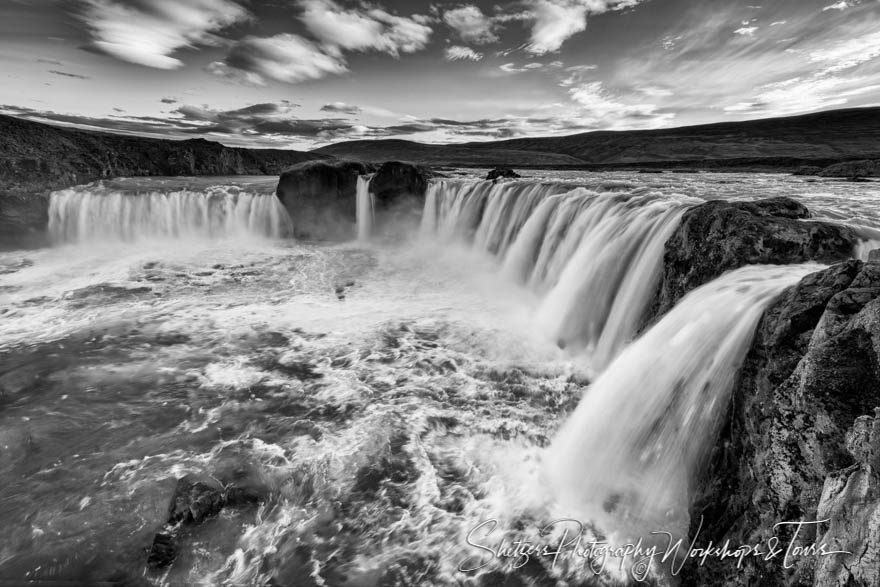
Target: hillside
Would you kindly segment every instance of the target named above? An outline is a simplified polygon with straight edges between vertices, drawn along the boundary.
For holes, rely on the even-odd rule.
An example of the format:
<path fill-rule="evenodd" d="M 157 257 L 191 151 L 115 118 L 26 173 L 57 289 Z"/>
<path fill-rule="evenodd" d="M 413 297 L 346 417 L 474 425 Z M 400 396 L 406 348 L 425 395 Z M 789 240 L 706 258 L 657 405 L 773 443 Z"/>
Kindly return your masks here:
<path fill-rule="evenodd" d="M 364 140 L 341 142 L 317 149 L 311 152 L 343 159 L 353 159 L 368 162 L 379 162 L 391 160 L 402 160 L 431 165 L 478 166 L 493 166 L 501 163 L 516 166 L 579 166 L 585 164 L 580 159 L 564 154 L 549 152 L 543 152 L 539 149 L 527 149 L 519 150 L 514 147 L 484 148 L 478 144 L 462 145 L 435 145 L 395 139 Z"/>
<path fill-rule="evenodd" d="M 229 147 L 203 139 L 167 140 L 80 130 L 56 126 L 0 115 L 0 186 L 0 190 L 20 188 L 69 185 L 107 177 L 158 175 L 206 175 L 277 174 L 289 166 L 302 161 L 324 158 L 320 155 L 289 150 L 259 150 Z"/>
<path fill-rule="evenodd" d="M 799 116 L 641 131 L 597 131 L 561 137 L 536 137 L 487 142 L 475 142 L 458 145 L 428 145 L 404 141 L 353 141 L 323 147 L 314 152 L 362 159 L 383 157 L 389 151 L 402 158 L 424 163 L 480 166 L 505 164 L 516 166 L 567 165 L 587 167 L 672 167 L 676 166 L 792 169 L 809 164 L 824 166 L 846 160 L 880 158 L 880 108 L 862 108 L 822 112 Z M 568 163 L 554 159 L 554 155 L 569 157 Z"/>

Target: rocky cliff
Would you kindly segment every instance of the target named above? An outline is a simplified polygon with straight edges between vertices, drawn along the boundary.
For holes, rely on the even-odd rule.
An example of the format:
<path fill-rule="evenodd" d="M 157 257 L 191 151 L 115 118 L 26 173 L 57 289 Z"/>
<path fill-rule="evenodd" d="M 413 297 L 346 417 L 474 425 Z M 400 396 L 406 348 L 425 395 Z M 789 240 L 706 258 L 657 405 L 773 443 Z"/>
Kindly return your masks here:
<path fill-rule="evenodd" d="M 761 585 L 874 586 L 880 584 L 880 418 L 874 412 L 880 405 L 880 253 L 876 251 L 869 262 L 848 261 L 808 276 L 787 291 L 765 312 L 733 393 L 729 420 L 716 446 L 710 464 L 699 479 L 692 515 L 692 528 L 704 517 L 700 542 L 730 540 L 732 544 L 755 544 L 777 536 L 783 548 L 825 544 L 825 551 L 847 551 L 853 553 L 789 557 L 787 569 L 783 555 L 770 560 L 747 559 L 741 570 L 727 560 L 690 568 L 687 585 Z M 777 523 L 794 521 L 825 522 L 802 527 L 795 540 L 795 526 L 774 527 Z"/>
<path fill-rule="evenodd" d="M 808 262 L 833 263 L 850 258 L 858 241 L 856 234 L 847 227 L 819 221 L 809 221 L 811 214 L 802 204 L 790 198 L 778 197 L 752 202 L 710 201 L 690 209 L 683 215 L 680 225 L 666 244 L 660 285 L 649 315 L 649 319 L 663 315 L 688 292 L 714 279 L 727 271 L 749 264 L 783 264 Z"/>
<path fill-rule="evenodd" d="M 0 204 L 0 244 L 20 241 L 30 235 L 37 235 L 45 228 L 47 194 L 52 190 L 105 178 L 128 176 L 258 175 L 275 174 L 297 162 L 325 158 L 321 155 L 287 150 L 255 150 L 227 147 L 222 144 L 201 139 L 175 141 L 77 130 L 38 123 L 0 115 Z"/>

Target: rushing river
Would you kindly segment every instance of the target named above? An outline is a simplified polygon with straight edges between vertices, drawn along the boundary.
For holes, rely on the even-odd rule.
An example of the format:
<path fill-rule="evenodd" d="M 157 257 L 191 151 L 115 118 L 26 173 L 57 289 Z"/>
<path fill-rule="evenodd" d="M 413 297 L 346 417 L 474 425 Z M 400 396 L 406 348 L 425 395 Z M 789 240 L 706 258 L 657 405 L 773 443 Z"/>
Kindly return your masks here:
<path fill-rule="evenodd" d="M 556 545 L 564 529 L 538 535 L 543 524 L 568 517 L 586 522 L 586 535 L 623 543 L 651 530 L 686 528 L 688 468 L 715 431 L 729 385 L 762 310 L 778 292 L 818 266 L 744 268 L 697 290 L 634 343 L 662 258 L 663 246 L 686 208 L 708 198 L 796 197 L 821 218 L 856 225 L 866 238 L 880 238 L 880 184 L 852 184 L 768 175 L 708 174 L 555 174 L 493 186 L 467 177 L 432 182 L 421 223 L 383 239 L 362 217 L 359 241 L 333 245 L 288 239 L 291 223 L 267 178 L 131 179 L 55 192 L 50 210 L 51 248 L 0 254 L 0 580 L 32 580 L 328 586 L 492 584 L 493 573 L 523 559 L 491 556 L 467 540 L 494 548 L 504 538 Z M 256 495 L 180 532 L 173 564 L 148 568 L 147 552 L 165 520 L 177 480 L 187 473 Z M 628 566 L 608 565 L 600 574 L 575 556 L 550 562 L 534 555 L 518 572 L 570 581 L 632 578 Z"/>

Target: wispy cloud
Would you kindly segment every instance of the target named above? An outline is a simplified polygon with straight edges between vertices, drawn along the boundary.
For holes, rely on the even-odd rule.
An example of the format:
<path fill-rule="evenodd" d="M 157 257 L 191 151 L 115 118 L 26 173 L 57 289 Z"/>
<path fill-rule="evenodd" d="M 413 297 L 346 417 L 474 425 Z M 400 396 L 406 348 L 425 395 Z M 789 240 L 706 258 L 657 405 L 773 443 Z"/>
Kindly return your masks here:
<path fill-rule="evenodd" d="M 444 54 L 445 59 L 449 61 L 468 60 L 475 61 L 479 61 L 483 59 L 484 55 L 468 47 L 462 46 L 451 46 L 445 49 Z"/>
<path fill-rule="evenodd" d="M 225 60 L 211 63 L 206 70 L 212 73 L 244 84 L 263 85 L 269 79 L 291 84 L 349 72 L 345 51 L 361 52 L 376 51 L 398 57 L 402 53 L 413 53 L 425 47 L 432 33 L 429 19 L 397 16 L 377 7 L 366 6 L 356 9 L 345 9 L 332 0 L 302 0 L 298 3 L 303 9 L 301 20 L 314 40 L 292 33 L 282 33 L 268 37 L 248 36 L 235 43 Z"/>
<path fill-rule="evenodd" d="M 324 52 L 315 44 L 299 35 L 284 33 L 270 37 L 246 37 L 234 45 L 224 62 L 215 62 L 209 65 L 208 70 L 212 73 L 247 83 L 264 84 L 266 78 L 287 83 L 295 83 L 313 79 L 318 79 L 330 74 L 340 74 L 348 71 L 345 61 L 341 58 Z"/>
<path fill-rule="evenodd" d="M 340 55 L 342 50 L 357 51 L 373 50 L 397 56 L 401 53 L 412 53 L 424 48 L 430 38 L 432 31 L 431 27 L 412 18 L 398 16 L 379 8 L 346 10 L 331 0 L 304 0 L 300 3 L 304 9 L 301 19 L 306 27 L 331 54 Z"/>
<path fill-rule="evenodd" d="M 360 107 L 342 102 L 334 102 L 322 106 L 320 110 L 325 112 L 340 113 L 354 115 L 362 112 Z"/>
<path fill-rule="evenodd" d="M 216 34 L 225 28 L 251 18 L 250 13 L 238 4 L 229 0 L 154 0 L 147 2 L 140 0 L 84 0 L 79 16 L 87 26 L 92 36 L 91 46 L 98 51 L 128 62 L 160 69 L 174 69 L 183 66 L 182 61 L 172 55 L 180 49 L 200 45 L 219 45 L 222 39 Z"/>
<path fill-rule="evenodd" d="M 86 80 L 90 79 L 90 77 L 82 75 L 56 70 L 49 70 L 49 73 L 60 76 L 78 79 L 82 80 Z"/>
<path fill-rule="evenodd" d="M 858 2 L 854 2 L 845 0 L 841 0 L 833 4 L 826 6 L 822 9 L 823 12 L 831 10 L 837 10 L 842 11 L 854 6 Z"/>

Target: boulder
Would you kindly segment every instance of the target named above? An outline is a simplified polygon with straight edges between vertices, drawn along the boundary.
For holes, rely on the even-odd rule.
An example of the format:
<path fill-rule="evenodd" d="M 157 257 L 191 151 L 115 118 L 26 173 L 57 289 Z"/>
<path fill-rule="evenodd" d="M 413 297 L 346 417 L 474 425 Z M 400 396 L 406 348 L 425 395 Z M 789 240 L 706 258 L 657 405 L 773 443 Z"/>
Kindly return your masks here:
<path fill-rule="evenodd" d="M 391 161 L 383 163 L 378 169 L 370 182 L 370 191 L 374 196 L 377 209 L 387 209 L 406 199 L 413 199 L 423 202 L 427 187 L 430 174 L 427 170 L 408 163 Z"/>
<path fill-rule="evenodd" d="M 372 169 L 363 163 L 351 161 L 310 161 L 295 165 L 281 174 L 276 191 L 277 197 L 281 200 L 293 219 L 295 236 L 302 238 L 344 240 L 355 236 L 356 210 L 356 189 L 358 176 L 369 173 Z"/>
<path fill-rule="evenodd" d="M 851 258 L 859 239 L 853 230 L 847 227 L 819 221 L 805 221 L 811 216 L 806 207 L 791 198 L 777 197 L 751 202 L 708 201 L 685 212 L 678 227 L 666 244 L 661 280 L 649 314 L 649 320 L 664 314 L 685 294 L 730 270 L 749 264 L 785 264 L 809 262 L 833 263 Z"/>
<path fill-rule="evenodd" d="M 486 180 L 495 181 L 500 178 L 520 178 L 521 176 L 512 169 L 504 167 L 498 167 L 489 171 L 486 177 Z"/>
<path fill-rule="evenodd" d="M 177 557 L 178 538 L 181 528 L 188 526 L 197 526 L 216 516 L 226 507 L 239 507 L 260 503 L 268 497 L 268 489 L 248 474 L 247 470 L 240 467 L 229 467 L 228 470 L 217 471 L 224 477 L 232 478 L 234 482 L 222 483 L 214 477 L 195 475 L 187 475 L 179 479 L 170 501 L 167 520 L 155 535 L 148 553 L 147 564 L 153 568 L 164 568 L 170 566 Z"/>
<path fill-rule="evenodd" d="M 406 163 L 392 161 L 383 163 L 376 172 L 370 183 L 370 190 L 374 198 L 374 229 L 384 233 L 398 231 L 404 233 L 418 225 L 423 210 L 428 183 L 431 173 L 423 168 Z"/>
<path fill-rule="evenodd" d="M 875 586 L 880 580 L 880 426 L 876 409 L 880 404 L 880 263 L 851 260 L 810 275 L 788 290 L 767 310 L 759 326 L 730 401 L 730 414 L 710 460 L 698 479 L 691 515 L 693 533 L 702 517 L 700 543 L 729 541 L 733 545 L 763 543 L 775 535 L 783 546 L 826 545 L 826 550 L 855 553 L 791 557 L 789 568 L 784 568 L 782 555 L 771 560 L 747 557 L 741 569 L 728 561 L 709 560 L 704 566 L 691 565 L 685 584 L 742 585 Z M 827 521 L 802 528 L 794 541 L 794 526 L 773 527 L 780 522 Z"/>

